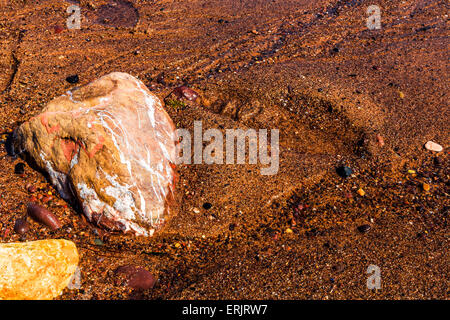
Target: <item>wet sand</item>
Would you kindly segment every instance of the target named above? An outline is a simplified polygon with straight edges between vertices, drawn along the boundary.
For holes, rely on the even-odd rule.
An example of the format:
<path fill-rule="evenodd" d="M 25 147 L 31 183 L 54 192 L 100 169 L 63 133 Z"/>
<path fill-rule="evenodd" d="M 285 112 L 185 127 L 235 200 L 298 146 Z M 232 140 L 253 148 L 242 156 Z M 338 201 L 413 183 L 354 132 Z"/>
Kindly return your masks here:
<path fill-rule="evenodd" d="M 41 174 L 26 166 L 24 175 L 14 174 L 14 166 L 24 160 L 8 158 L 3 144 L 0 148 L 0 242 L 7 242 L 55 238 L 71 239 L 80 250 L 82 283 L 80 290 L 65 290 L 60 299 L 447 299 L 449 286 L 448 219 L 449 204 L 448 101 L 448 4 L 443 1 L 380 1 L 382 30 L 369 30 L 366 25 L 368 1 L 262 1 L 215 0 L 211 1 L 117 1 L 80 1 L 83 18 L 80 31 L 66 29 L 67 6 L 78 1 L 20 1 L 0 5 L 0 132 L 6 134 L 36 114 L 50 100 L 75 86 L 64 79 L 78 73 L 82 85 L 112 71 L 127 72 L 139 78 L 162 99 L 183 83 L 211 99 L 212 107 L 166 108 L 178 128 L 192 129 L 194 120 L 202 120 L 204 128 L 280 129 L 280 170 L 276 176 L 261 176 L 259 165 L 180 165 L 175 213 L 165 229 L 150 239 L 108 233 L 89 225 L 81 215 L 63 202 Z M 29 183 L 41 188 L 35 195 L 51 192 L 54 200 L 45 204 L 60 218 L 65 227 L 53 232 L 35 223 L 24 237 L 14 233 L 14 221 L 25 214 L 30 196 L 25 187 Z M 115 286 L 113 269 L 129 263 L 140 264 L 159 278 L 154 290 L 139 292 Z M 382 287 L 378 290 L 367 290 L 368 265 L 380 266 Z M 351 167 L 354 175 L 344 180 L 334 171 L 342 164 Z M 445 147 L 443 152 L 433 153 L 422 146 L 431 139 Z M 429 191 L 422 190 L 424 182 L 432 187 Z M 365 233 L 357 228 L 369 224 Z M 365 191 L 364 197 L 356 193 L 360 188 Z M 382 136 L 385 143 L 382 147 L 377 136 Z M 212 205 L 210 209 L 203 208 L 204 202 Z"/>

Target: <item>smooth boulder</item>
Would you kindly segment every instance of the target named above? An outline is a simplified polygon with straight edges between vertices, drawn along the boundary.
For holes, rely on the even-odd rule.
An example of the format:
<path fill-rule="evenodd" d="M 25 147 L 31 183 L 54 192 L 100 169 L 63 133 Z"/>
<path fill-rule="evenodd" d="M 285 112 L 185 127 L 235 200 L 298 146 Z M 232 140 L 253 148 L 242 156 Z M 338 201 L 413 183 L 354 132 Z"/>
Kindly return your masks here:
<path fill-rule="evenodd" d="M 169 215 L 169 203 L 173 196 L 175 180 L 175 162 L 177 137 L 174 124 L 164 109 L 159 98 L 148 90 L 142 82 L 129 74 L 115 72 L 102 77 L 85 86 L 73 90 L 53 100 L 43 109 L 42 113 L 21 125 L 14 133 L 14 152 L 19 153 L 26 152 L 41 169 L 46 171 L 62 197 L 68 201 L 79 204 L 87 218 L 101 227 L 114 231 L 130 232 L 139 235 L 150 236 L 163 225 Z"/>

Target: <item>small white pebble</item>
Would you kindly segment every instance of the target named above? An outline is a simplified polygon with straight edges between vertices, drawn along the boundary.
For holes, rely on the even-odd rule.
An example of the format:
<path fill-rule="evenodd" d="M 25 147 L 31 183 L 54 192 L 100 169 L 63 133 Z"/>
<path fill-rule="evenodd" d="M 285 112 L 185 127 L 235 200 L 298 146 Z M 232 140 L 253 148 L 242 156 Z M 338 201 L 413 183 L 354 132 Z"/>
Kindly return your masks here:
<path fill-rule="evenodd" d="M 429 141 L 425 144 L 425 148 L 428 150 L 432 151 L 439 152 L 443 151 L 443 147 L 440 145 L 432 141 Z"/>

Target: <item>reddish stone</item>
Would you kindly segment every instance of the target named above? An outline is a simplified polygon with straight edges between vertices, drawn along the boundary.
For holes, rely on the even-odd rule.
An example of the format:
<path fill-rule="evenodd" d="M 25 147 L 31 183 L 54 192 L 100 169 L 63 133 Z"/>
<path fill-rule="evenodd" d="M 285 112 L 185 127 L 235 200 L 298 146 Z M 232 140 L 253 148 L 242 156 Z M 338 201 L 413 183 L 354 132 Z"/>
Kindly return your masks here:
<path fill-rule="evenodd" d="M 36 221 L 45 225 L 49 227 L 50 229 L 55 230 L 59 229 L 61 226 L 61 224 L 57 217 L 51 212 L 47 209 L 37 204 L 30 202 L 27 207 L 27 214 L 31 217 Z"/>
<path fill-rule="evenodd" d="M 28 232 L 29 230 L 29 223 L 24 219 L 21 218 L 17 219 L 15 223 L 14 230 L 15 232 L 22 235 Z"/>
<path fill-rule="evenodd" d="M 174 89 L 173 93 L 179 98 L 185 98 L 190 101 L 195 101 L 199 96 L 197 92 L 185 86 L 181 86 Z"/>
<path fill-rule="evenodd" d="M 51 196 L 46 196 L 42 198 L 42 202 L 45 203 L 46 203 L 52 200 L 54 198 Z"/>
<path fill-rule="evenodd" d="M 54 29 L 54 33 L 58 34 L 63 32 L 64 28 L 59 25 L 57 25 L 53 27 Z"/>
<path fill-rule="evenodd" d="M 378 145 L 381 147 L 383 147 L 385 144 L 384 139 L 381 135 L 377 134 L 376 138 L 377 138 Z"/>
<path fill-rule="evenodd" d="M 115 280 L 116 285 L 121 286 L 126 285 L 136 290 L 147 290 L 153 288 L 156 282 L 156 278 L 150 272 L 145 269 L 141 267 L 130 265 L 127 265 L 119 267 L 115 270 L 116 279 Z"/>

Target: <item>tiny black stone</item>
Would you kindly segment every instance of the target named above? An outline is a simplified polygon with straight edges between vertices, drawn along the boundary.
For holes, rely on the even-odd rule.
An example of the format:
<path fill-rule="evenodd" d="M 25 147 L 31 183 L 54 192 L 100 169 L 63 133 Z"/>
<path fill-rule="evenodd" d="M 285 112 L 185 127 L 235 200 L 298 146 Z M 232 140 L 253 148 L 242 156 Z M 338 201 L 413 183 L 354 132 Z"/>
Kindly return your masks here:
<path fill-rule="evenodd" d="M 343 263 L 339 263 L 335 265 L 332 268 L 332 270 L 338 273 L 342 272 L 345 268 L 345 265 Z"/>
<path fill-rule="evenodd" d="M 14 148 L 14 141 L 16 138 L 16 131 L 14 131 L 8 135 L 5 143 L 5 147 L 8 154 L 10 156 L 14 158 L 18 157 L 17 156 L 17 154 Z"/>
<path fill-rule="evenodd" d="M 353 172 L 352 169 L 346 166 L 341 166 L 336 169 L 337 174 L 342 177 L 345 178 L 346 178 L 352 175 Z"/>
<path fill-rule="evenodd" d="M 206 201 L 203 205 L 203 207 L 206 211 L 207 210 L 211 209 L 212 205 L 211 203 L 207 202 Z"/>
<path fill-rule="evenodd" d="M 25 170 L 25 164 L 23 163 L 19 163 L 15 165 L 14 172 L 16 174 L 23 174 Z"/>
<path fill-rule="evenodd" d="M 359 232 L 364 233 L 368 232 L 371 228 L 371 226 L 367 224 L 363 225 L 362 225 L 358 227 L 357 228 Z"/>
<path fill-rule="evenodd" d="M 66 79 L 67 82 L 73 84 L 75 84 L 79 82 L 79 76 L 77 75 L 70 75 L 72 76 L 68 76 Z"/>
<path fill-rule="evenodd" d="M 439 157 L 435 157 L 434 160 L 434 165 L 437 167 L 441 167 L 443 164 L 443 160 Z"/>

